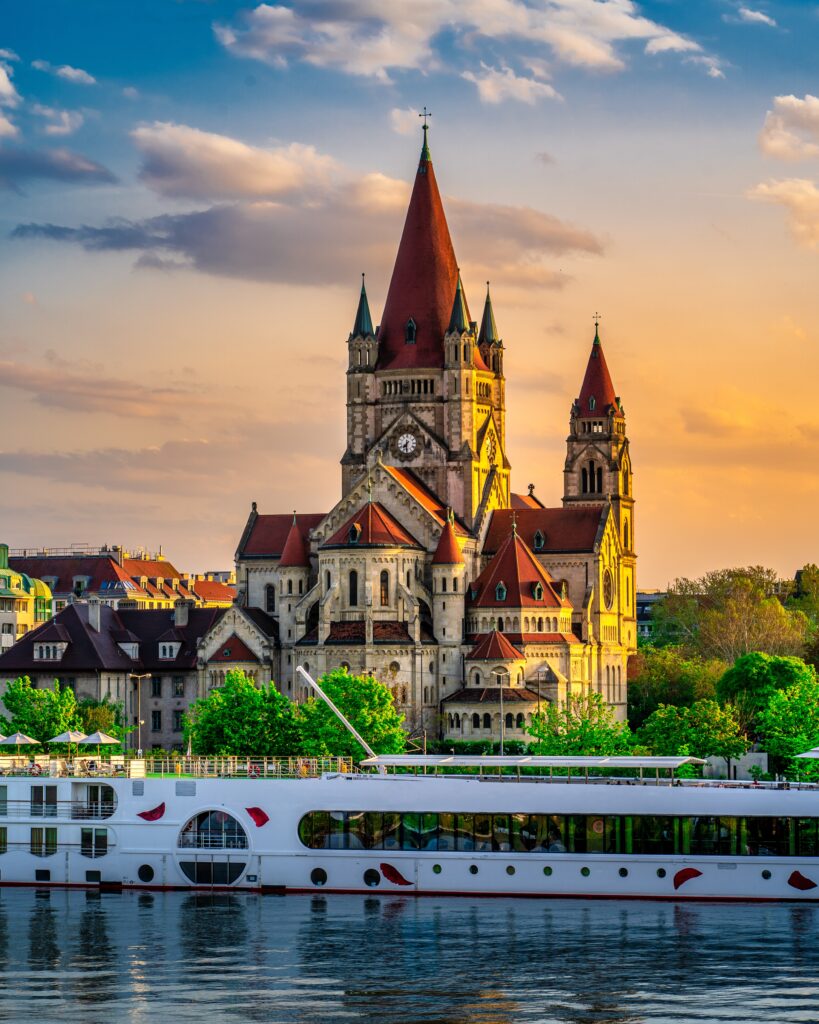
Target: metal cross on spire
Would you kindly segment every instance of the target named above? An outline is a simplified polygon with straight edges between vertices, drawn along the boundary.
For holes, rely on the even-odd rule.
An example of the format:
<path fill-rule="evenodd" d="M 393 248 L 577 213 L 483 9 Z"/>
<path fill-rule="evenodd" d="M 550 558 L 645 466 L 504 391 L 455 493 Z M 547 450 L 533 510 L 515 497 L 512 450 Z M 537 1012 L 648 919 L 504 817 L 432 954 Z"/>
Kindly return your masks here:
<path fill-rule="evenodd" d="M 427 111 L 426 105 L 421 113 L 418 116 L 423 119 L 423 124 L 422 129 L 425 133 L 428 129 L 427 119 L 432 116 L 432 112 Z"/>
<path fill-rule="evenodd" d="M 602 318 L 602 315 L 597 312 L 594 313 L 593 318 L 595 324 L 596 330 L 599 326 L 599 323 Z"/>

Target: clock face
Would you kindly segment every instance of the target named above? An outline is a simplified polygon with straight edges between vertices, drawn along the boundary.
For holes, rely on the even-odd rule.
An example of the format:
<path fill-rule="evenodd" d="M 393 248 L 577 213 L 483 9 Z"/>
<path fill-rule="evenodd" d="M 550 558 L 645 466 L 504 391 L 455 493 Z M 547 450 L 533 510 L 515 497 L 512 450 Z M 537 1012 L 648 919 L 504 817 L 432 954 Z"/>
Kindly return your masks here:
<path fill-rule="evenodd" d="M 603 579 L 603 595 L 605 607 L 610 610 L 612 606 L 614 598 L 614 581 L 610 570 L 606 569 Z"/>
<path fill-rule="evenodd" d="M 415 450 L 417 446 L 417 440 L 414 434 L 408 432 L 399 436 L 397 442 L 397 446 L 400 453 L 404 455 L 411 455 Z"/>

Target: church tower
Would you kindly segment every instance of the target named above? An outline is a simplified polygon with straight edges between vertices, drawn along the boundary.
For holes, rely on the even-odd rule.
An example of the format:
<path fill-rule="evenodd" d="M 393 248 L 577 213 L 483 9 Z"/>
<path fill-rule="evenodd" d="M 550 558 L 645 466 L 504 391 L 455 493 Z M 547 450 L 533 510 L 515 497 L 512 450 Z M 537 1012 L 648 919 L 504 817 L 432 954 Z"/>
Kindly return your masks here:
<path fill-rule="evenodd" d="M 475 529 L 494 508 L 508 507 L 510 466 L 505 453 L 505 399 L 502 346 L 488 292 L 480 329 L 471 316 L 440 196 L 427 141 L 428 126 L 424 124 L 422 150 L 380 325 L 374 330 L 363 284 L 354 326 L 348 341 L 347 448 L 342 459 L 342 490 L 346 494 L 376 458 L 412 471 L 468 528 Z"/>

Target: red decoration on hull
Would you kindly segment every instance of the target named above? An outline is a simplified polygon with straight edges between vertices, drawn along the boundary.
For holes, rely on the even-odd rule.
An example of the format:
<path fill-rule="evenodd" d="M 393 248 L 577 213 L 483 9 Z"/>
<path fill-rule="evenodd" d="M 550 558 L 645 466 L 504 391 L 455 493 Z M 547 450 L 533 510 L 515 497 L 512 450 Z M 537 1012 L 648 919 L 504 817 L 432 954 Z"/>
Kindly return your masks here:
<path fill-rule="evenodd" d="M 381 863 L 380 868 L 386 880 L 396 885 L 403 886 L 409 886 L 413 884 L 408 880 L 394 867 L 387 863 Z"/>
<path fill-rule="evenodd" d="M 262 827 L 270 820 L 268 815 L 262 808 L 254 806 L 246 808 L 246 811 L 257 827 Z"/>
<path fill-rule="evenodd" d="M 692 879 L 702 875 L 701 871 L 693 867 L 689 867 L 680 870 L 674 875 L 673 884 L 675 890 L 679 889 L 683 884 Z"/>
<path fill-rule="evenodd" d="M 800 891 L 807 891 L 817 887 L 817 883 L 803 875 L 800 871 L 794 870 L 788 878 L 788 885 Z"/>
<path fill-rule="evenodd" d="M 144 820 L 149 822 L 153 822 L 159 820 L 164 816 L 166 808 L 165 802 L 163 802 L 154 808 L 143 812 L 138 812 L 138 816 Z"/>

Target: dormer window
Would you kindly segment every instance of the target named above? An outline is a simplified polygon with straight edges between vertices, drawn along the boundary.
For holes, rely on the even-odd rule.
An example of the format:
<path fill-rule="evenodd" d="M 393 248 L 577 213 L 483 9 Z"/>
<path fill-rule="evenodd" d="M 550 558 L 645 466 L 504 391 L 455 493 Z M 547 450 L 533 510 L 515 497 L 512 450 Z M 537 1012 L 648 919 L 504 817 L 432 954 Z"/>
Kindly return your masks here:
<path fill-rule="evenodd" d="M 533 584 L 532 589 L 532 593 L 535 600 L 541 601 L 543 598 L 544 590 L 541 582 L 538 581 Z"/>
<path fill-rule="evenodd" d="M 172 660 L 176 658 L 178 654 L 181 645 L 179 643 L 169 642 L 159 643 L 159 656 L 160 660 Z"/>
<path fill-rule="evenodd" d="M 414 319 L 410 317 L 405 326 L 405 344 L 416 344 L 416 334 L 417 328 Z"/>
<path fill-rule="evenodd" d="M 505 601 L 507 596 L 507 589 L 504 583 L 502 581 L 497 584 L 495 593 L 497 601 Z"/>
<path fill-rule="evenodd" d="M 589 407 L 590 411 L 594 411 L 596 407 L 596 400 L 594 396 L 589 397 Z"/>
<path fill-rule="evenodd" d="M 357 544 L 360 538 L 363 529 L 359 523 L 353 523 L 350 528 L 348 534 L 349 544 Z"/>
<path fill-rule="evenodd" d="M 545 536 L 539 528 L 534 534 L 533 545 L 535 551 L 542 551 L 545 545 Z"/>
<path fill-rule="evenodd" d="M 35 660 L 44 660 L 53 661 L 60 660 L 64 655 L 66 648 L 66 644 L 62 643 L 60 644 L 37 644 L 34 648 L 34 654 Z"/>

